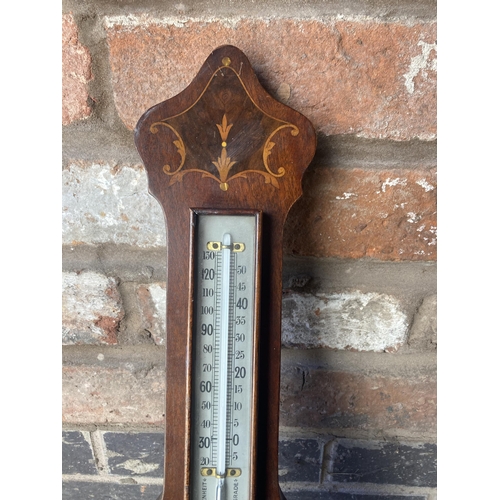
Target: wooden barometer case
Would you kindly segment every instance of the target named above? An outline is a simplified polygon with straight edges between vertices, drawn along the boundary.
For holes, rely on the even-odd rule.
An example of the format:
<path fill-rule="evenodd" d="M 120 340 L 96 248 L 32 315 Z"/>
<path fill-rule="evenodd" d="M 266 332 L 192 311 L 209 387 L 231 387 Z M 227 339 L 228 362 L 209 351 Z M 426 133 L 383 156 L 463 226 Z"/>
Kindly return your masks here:
<path fill-rule="evenodd" d="M 212 52 L 190 85 L 178 95 L 154 106 L 141 117 L 135 129 L 135 142 L 148 174 L 149 190 L 164 208 L 167 230 L 166 405 L 165 456 L 163 500 L 277 500 L 284 498 L 278 483 L 278 442 L 279 420 L 283 227 L 288 211 L 301 194 L 301 178 L 315 153 L 316 137 L 312 124 L 303 115 L 274 99 L 262 88 L 245 55 L 234 46 L 222 46 Z"/>

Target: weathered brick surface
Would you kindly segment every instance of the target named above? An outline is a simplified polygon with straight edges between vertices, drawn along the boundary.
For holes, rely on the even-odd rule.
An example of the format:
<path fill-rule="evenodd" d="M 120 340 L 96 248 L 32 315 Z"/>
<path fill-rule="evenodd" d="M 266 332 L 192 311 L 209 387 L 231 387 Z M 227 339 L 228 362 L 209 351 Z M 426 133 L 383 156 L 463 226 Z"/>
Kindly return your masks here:
<path fill-rule="evenodd" d="M 368 498 L 375 500 L 424 500 L 427 496 L 416 494 L 411 487 L 430 492 L 436 485 L 436 445 L 428 443 L 408 443 L 339 438 L 327 441 L 321 436 L 317 438 L 297 438 L 279 439 L 279 479 L 288 499 L 303 499 L 364 500 Z M 78 474 L 87 472 L 78 467 L 77 471 L 66 465 L 63 489 L 63 498 L 71 499 L 91 498 L 103 496 L 123 500 L 129 498 L 150 498 L 149 494 L 154 491 L 159 493 L 159 482 L 163 473 L 164 433 L 160 432 L 125 432 L 109 431 L 103 433 L 103 456 L 107 457 L 106 471 L 92 482 L 78 480 Z M 88 460 L 89 449 L 74 445 L 72 461 L 93 463 L 92 459 Z M 81 434 L 76 431 L 68 431 L 62 434 L 66 439 L 71 438 L 71 444 L 82 444 Z M 136 480 L 141 482 L 141 490 L 131 488 Z M 112 484 L 118 475 L 121 484 Z M 350 482 L 353 490 L 348 490 Z"/>
<path fill-rule="evenodd" d="M 157 345 L 164 345 L 165 341 L 166 319 L 166 289 L 164 283 L 153 283 L 146 285 L 138 285 L 136 290 L 138 305 L 143 323 L 143 327 L 151 336 L 151 337 Z"/>
<path fill-rule="evenodd" d="M 78 28 L 71 13 L 62 16 L 62 121 L 63 125 L 67 125 L 74 121 L 88 117 L 91 113 L 91 109 L 88 104 L 88 98 L 87 83 L 92 79 L 91 64 L 91 59 L 89 50 L 78 41 Z"/>
<path fill-rule="evenodd" d="M 158 485 L 144 485 L 97 483 L 79 481 L 63 482 L 62 496 L 62 500 L 102 499 L 113 500 L 157 500 L 162 491 L 162 486 Z M 289 500 L 427 500 L 428 496 L 410 495 L 374 494 L 362 494 L 331 491 L 311 490 L 299 490 L 297 491 L 286 491 L 286 499 Z"/>
<path fill-rule="evenodd" d="M 164 437 L 162 433 L 141 433 L 105 432 L 103 436 L 108 456 L 108 464 L 110 473 L 115 475 L 126 476 L 163 477 L 164 443 Z"/>
<path fill-rule="evenodd" d="M 435 487 L 437 482 L 436 463 L 436 446 L 432 444 L 420 444 L 415 446 L 405 445 L 400 443 L 366 442 L 355 440 L 338 439 L 332 442 L 327 446 L 326 461 L 326 476 L 325 481 L 338 482 L 358 482 L 392 484 L 426 487 Z"/>
<path fill-rule="evenodd" d="M 386 429 L 396 429 L 420 432 L 435 432 L 436 422 L 436 381 L 434 376 L 397 377 L 378 375 L 367 375 L 322 369 L 314 370 L 288 366 L 282 368 L 281 391 L 281 405 L 280 426 L 303 427 L 306 422 L 308 427 L 329 428 Z"/>
<path fill-rule="evenodd" d="M 153 20 L 147 16 L 137 17 L 107 18 L 107 31 L 114 92 L 118 111 L 127 128 L 133 128 L 143 112 L 153 105 L 177 94 L 188 85 L 203 62 L 213 49 L 224 44 L 234 44 L 246 53 L 265 87 L 277 95 L 290 94 L 287 104 L 309 117 L 319 132 L 326 134 L 356 134 L 363 137 L 405 140 L 412 138 L 433 139 L 436 133 L 436 25 L 432 22 L 408 24 L 336 20 L 257 19 L 221 20 L 194 20 L 175 18 Z"/>
<path fill-rule="evenodd" d="M 408 341 L 410 349 L 416 349 L 437 350 L 437 295 L 433 295 L 424 298 L 414 318 Z"/>
<path fill-rule="evenodd" d="M 361 351 L 396 351 L 405 341 L 409 320 L 398 300 L 388 295 L 376 293 L 363 293 L 359 291 L 353 291 L 336 294 L 309 294 L 285 293 L 283 301 L 282 341 L 285 347 L 294 347 L 343 349 Z"/>
<path fill-rule="evenodd" d="M 62 436 L 62 474 L 81 474 L 90 475 L 97 474 L 97 470 L 90 442 L 90 437 L 88 432 L 74 431 L 63 431 Z"/>
<path fill-rule="evenodd" d="M 126 244 L 142 247 L 165 246 L 165 226 L 160 205 L 148 192 L 146 173 L 142 167 L 123 166 L 119 169 L 107 164 L 70 164 L 63 171 L 63 243 L 70 245 L 107 243 Z"/>
<path fill-rule="evenodd" d="M 62 410 L 64 423 L 73 424 L 142 424 L 163 425 L 164 407 L 164 393 L 165 389 L 164 370 L 157 368 L 136 369 L 132 364 L 130 367 L 116 368 L 81 366 L 63 366 L 62 388 L 63 400 Z"/>
<path fill-rule="evenodd" d="M 399 430 L 432 433 L 436 425 L 436 381 L 434 375 L 419 375 L 404 377 L 373 375 L 321 369 L 308 369 L 285 365 L 282 370 L 280 425 L 292 427 L 333 428 L 352 428 L 360 430 Z M 63 421 L 68 424 L 89 423 L 102 424 L 163 425 L 165 380 L 163 368 L 137 367 L 131 363 L 121 367 L 63 366 Z"/>
<path fill-rule="evenodd" d="M 118 484 L 99 482 L 69 481 L 71 482 L 63 482 L 62 495 L 62 500 L 104 499 L 109 500 L 157 500 L 162 491 L 162 485 L 156 485 Z"/>
<path fill-rule="evenodd" d="M 345 293 L 320 295 L 289 293 L 284 294 L 283 305 L 282 339 L 284 347 L 292 347 L 344 349 L 362 351 L 395 351 L 405 341 L 409 320 L 400 302 L 393 297 L 383 294 L 354 291 Z M 163 345 L 165 340 L 166 291 L 164 283 L 154 283 L 146 285 L 138 285 L 137 290 L 137 299 L 144 327 L 158 345 Z"/>
<path fill-rule="evenodd" d="M 379 170 L 318 168 L 305 175 L 303 196 L 292 209 L 285 227 L 285 252 L 291 254 L 330 257 L 354 258 L 369 257 L 384 260 L 422 260 L 431 261 L 436 259 L 436 175 L 434 170 Z M 88 164 L 82 165 L 72 164 L 63 170 L 63 242 L 68 245 L 110 243 L 134 245 L 140 247 L 160 247 L 166 244 L 164 217 L 159 204 L 148 194 L 146 175 L 142 167 L 128 167 L 114 168 L 110 165 Z"/>
<path fill-rule="evenodd" d="M 436 170 L 377 170 L 318 168 L 306 174 L 304 181 L 304 196 L 292 207 L 285 229 L 285 251 L 293 254 L 323 257 L 337 257 L 358 259 L 365 256 L 383 260 L 418 260 L 431 261 L 436 259 L 436 230 L 437 226 L 436 203 Z"/>
<path fill-rule="evenodd" d="M 315 439 L 296 439 L 288 441 L 280 441 L 279 452 L 279 473 L 281 482 L 340 483 L 352 482 L 361 483 L 403 485 L 432 488 L 436 486 L 436 444 L 420 443 L 411 445 L 394 442 L 355 440 L 339 438 L 325 444 Z"/>
<path fill-rule="evenodd" d="M 322 450 L 322 444 L 314 439 L 296 439 L 292 440 L 282 440 L 279 444 L 279 455 L 278 474 L 282 483 L 289 482 L 319 482 L 321 470 Z"/>
<path fill-rule="evenodd" d="M 117 344 L 117 338 L 120 322 L 123 318 L 125 313 L 123 307 L 121 297 L 117 287 L 117 280 L 92 271 L 80 272 L 82 273 L 71 272 L 63 273 L 62 286 L 62 330 L 63 344 L 67 345 L 74 344 Z"/>

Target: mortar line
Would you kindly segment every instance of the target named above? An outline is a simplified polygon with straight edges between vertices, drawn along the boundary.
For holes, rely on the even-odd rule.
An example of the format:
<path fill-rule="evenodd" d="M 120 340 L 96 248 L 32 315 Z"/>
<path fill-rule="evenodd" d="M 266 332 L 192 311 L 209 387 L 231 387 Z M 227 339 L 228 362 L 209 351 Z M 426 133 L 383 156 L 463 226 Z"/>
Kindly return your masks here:
<path fill-rule="evenodd" d="M 391 484 L 363 483 L 359 482 L 339 483 L 341 482 L 328 482 L 321 484 L 309 482 L 280 482 L 281 489 L 285 492 L 307 491 L 324 492 L 334 492 L 356 494 L 371 494 L 382 495 L 387 494 L 392 495 L 396 494 L 403 495 L 431 495 L 437 491 L 435 487 Z"/>
<path fill-rule="evenodd" d="M 99 476 L 107 476 L 110 474 L 107 456 L 106 451 L 106 446 L 104 441 L 102 432 L 100 430 L 90 431 L 90 438 L 92 449 L 96 463 L 97 470 Z"/>
<path fill-rule="evenodd" d="M 330 466 L 334 459 L 334 454 L 336 453 L 336 449 L 338 445 L 334 439 L 332 439 L 323 444 L 321 464 L 320 477 L 320 484 L 323 485 L 328 484 L 328 471 Z"/>
<path fill-rule="evenodd" d="M 437 438 L 435 432 L 412 431 L 405 429 L 396 429 L 386 430 L 382 432 L 377 429 L 339 428 L 309 427 L 295 427 L 280 425 L 279 430 L 279 435 L 280 441 L 292 441 L 298 439 L 312 439 L 326 442 L 336 439 L 377 442 L 404 444 L 410 446 L 417 446 L 421 444 L 436 444 Z"/>
<path fill-rule="evenodd" d="M 105 476 L 97 475 L 67 474 L 62 474 L 62 482 L 78 482 L 99 483 L 129 485 L 137 484 L 138 485 L 163 485 L 163 478 L 145 477 L 134 476 L 112 475 Z"/>

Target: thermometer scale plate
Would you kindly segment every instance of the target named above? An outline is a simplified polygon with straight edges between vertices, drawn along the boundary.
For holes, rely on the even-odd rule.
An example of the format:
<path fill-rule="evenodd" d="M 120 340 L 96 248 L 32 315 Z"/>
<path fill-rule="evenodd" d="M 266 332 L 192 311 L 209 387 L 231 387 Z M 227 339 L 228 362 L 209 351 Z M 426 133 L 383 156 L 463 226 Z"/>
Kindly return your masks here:
<path fill-rule="evenodd" d="M 162 206 L 167 227 L 167 273 L 165 439 L 164 487 L 160 500 L 279 500 L 284 498 L 278 482 L 278 437 L 279 427 L 283 228 L 289 209 L 302 193 L 302 175 L 316 152 L 316 134 L 310 121 L 298 112 L 274 99 L 261 86 L 246 56 L 235 46 L 221 46 L 211 53 L 191 83 L 179 94 L 150 108 L 140 119 L 135 130 L 135 142 L 147 172 L 150 192 Z"/>
<path fill-rule="evenodd" d="M 202 212 L 193 213 L 195 231 L 194 242 L 196 249 L 195 289 L 196 297 L 195 323 L 193 339 L 193 374 L 191 420 L 192 446 L 191 458 L 192 498 L 245 500 L 252 497 L 251 487 L 255 444 L 256 394 L 256 373 L 258 337 L 258 317 L 256 306 L 259 296 L 258 251 L 260 212 L 230 214 Z"/>

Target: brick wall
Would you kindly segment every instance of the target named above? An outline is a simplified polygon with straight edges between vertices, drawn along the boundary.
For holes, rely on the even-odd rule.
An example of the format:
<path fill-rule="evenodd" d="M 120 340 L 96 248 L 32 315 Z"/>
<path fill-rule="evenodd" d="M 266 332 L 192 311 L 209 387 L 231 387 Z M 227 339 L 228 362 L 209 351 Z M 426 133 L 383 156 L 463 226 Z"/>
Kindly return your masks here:
<path fill-rule="evenodd" d="M 304 179 L 304 195 L 292 209 L 286 225 L 283 288 L 283 331 L 279 475 L 288 500 L 328 499 L 343 500 L 434 500 L 436 492 L 436 31 L 434 1 L 265 1 L 205 0 L 201 2 L 67 0 L 63 2 L 62 32 L 63 76 L 62 108 L 63 142 L 63 499 L 71 500 L 91 498 L 156 499 L 161 492 L 164 413 L 163 407 L 164 379 L 166 237 L 161 207 L 147 193 L 146 174 L 133 144 L 132 129 L 145 109 L 180 92 L 191 80 L 214 47 L 230 42 L 245 51 L 264 87 L 278 99 L 308 116 L 318 132 L 318 152 Z"/>

